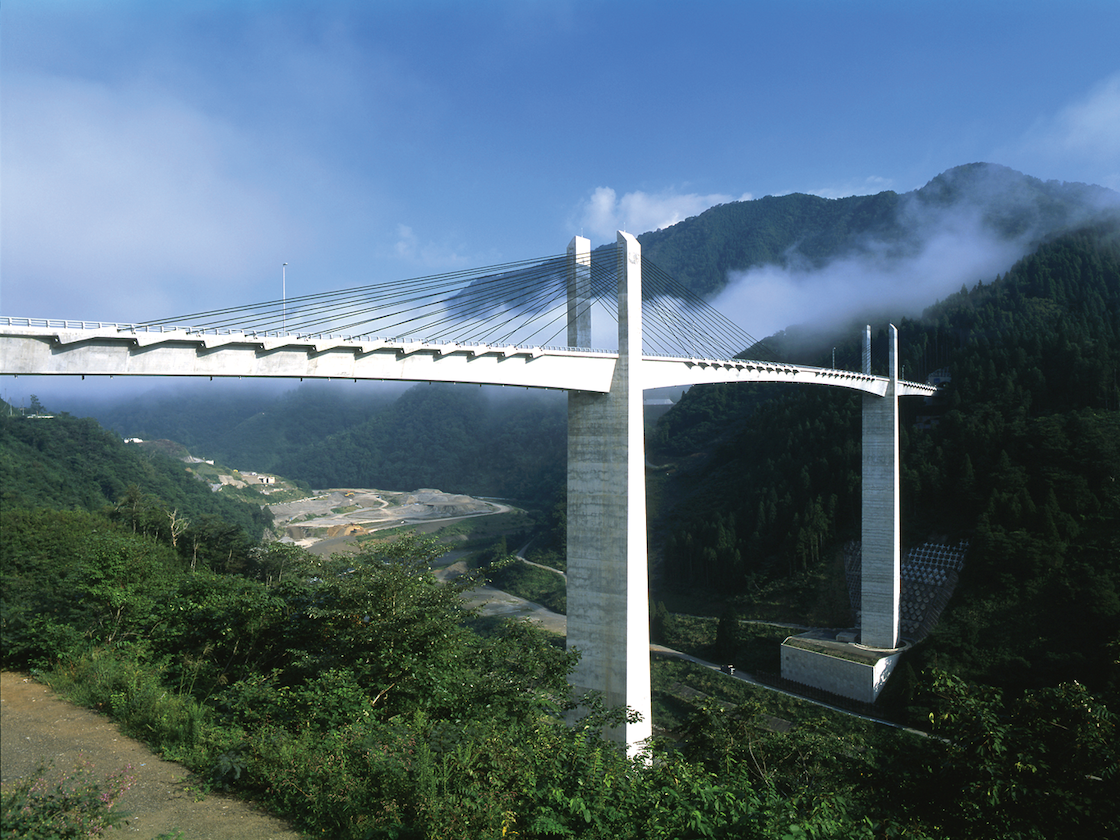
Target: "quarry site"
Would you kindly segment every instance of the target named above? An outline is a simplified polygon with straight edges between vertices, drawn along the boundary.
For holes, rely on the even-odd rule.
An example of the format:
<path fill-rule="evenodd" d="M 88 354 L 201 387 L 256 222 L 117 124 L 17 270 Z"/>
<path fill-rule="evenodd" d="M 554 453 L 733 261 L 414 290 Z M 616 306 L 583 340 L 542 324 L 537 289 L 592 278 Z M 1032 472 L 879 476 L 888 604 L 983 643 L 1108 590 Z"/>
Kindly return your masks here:
<path fill-rule="evenodd" d="M 448 493 L 433 489 L 422 489 L 411 492 L 382 491 L 374 489 L 340 488 L 323 491 L 314 497 L 269 505 L 277 525 L 284 530 L 284 540 L 309 548 L 324 540 L 361 536 L 379 530 L 406 525 L 417 525 L 462 518 L 509 512 L 509 506 L 464 495 Z"/>

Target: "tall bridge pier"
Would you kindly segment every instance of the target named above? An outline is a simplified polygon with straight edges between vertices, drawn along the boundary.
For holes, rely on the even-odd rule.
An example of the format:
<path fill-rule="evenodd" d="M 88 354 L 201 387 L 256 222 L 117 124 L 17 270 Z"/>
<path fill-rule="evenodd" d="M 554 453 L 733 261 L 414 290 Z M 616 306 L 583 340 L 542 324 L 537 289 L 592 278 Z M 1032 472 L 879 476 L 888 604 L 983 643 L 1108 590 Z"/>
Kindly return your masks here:
<path fill-rule="evenodd" d="M 567 543 L 567 646 L 580 650 L 581 658 L 571 681 L 577 697 L 592 689 L 602 693 L 607 706 L 628 706 L 642 716 L 637 723 L 626 723 L 614 735 L 635 750 L 652 734 L 652 706 L 650 676 L 643 399 L 641 376 L 642 330 L 641 252 L 635 237 L 618 232 L 618 358 L 609 393 L 568 392 Z M 586 286 L 590 269 L 590 241 L 577 236 L 569 246 L 569 345 L 582 348 L 590 345 L 590 319 L 587 315 Z"/>
<path fill-rule="evenodd" d="M 814 631 L 786 639 L 782 646 L 781 665 L 783 678 L 866 703 L 874 703 L 900 658 L 901 547 L 900 526 L 900 450 L 898 400 L 900 393 L 897 328 L 890 324 L 888 338 L 889 372 L 882 395 L 865 392 L 862 396 L 861 513 L 861 577 L 859 633 Z M 864 332 L 863 373 L 871 375 L 871 326 Z"/>
<path fill-rule="evenodd" d="M 618 359 L 608 393 L 568 392 L 567 543 L 567 644 L 582 654 L 571 681 L 577 698 L 588 691 L 600 691 L 607 706 L 627 706 L 642 718 L 611 733 L 634 753 L 652 733 L 643 392 L 651 384 L 643 374 L 641 252 L 635 237 L 618 232 Z M 873 703 L 898 659 L 900 615 L 900 482 L 898 344 L 897 328 L 889 326 L 889 377 L 884 381 L 871 375 L 870 326 L 864 331 L 863 378 L 879 381 L 876 390 L 862 393 L 862 626 L 859 638 L 792 638 L 782 646 L 782 673 L 786 678 L 848 697 Z M 568 248 L 568 345 L 574 349 L 590 345 L 589 286 L 590 240 L 575 236 Z"/>
<path fill-rule="evenodd" d="M 861 528 L 861 644 L 870 648 L 893 650 L 899 645 L 901 560 L 899 495 L 900 487 L 900 452 L 898 406 L 898 331 L 892 324 L 889 328 L 889 375 L 885 397 L 862 394 L 862 457 L 861 475 L 862 497 Z M 865 328 L 863 362 L 864 372 L 870 374 L 870 326 Z"/>

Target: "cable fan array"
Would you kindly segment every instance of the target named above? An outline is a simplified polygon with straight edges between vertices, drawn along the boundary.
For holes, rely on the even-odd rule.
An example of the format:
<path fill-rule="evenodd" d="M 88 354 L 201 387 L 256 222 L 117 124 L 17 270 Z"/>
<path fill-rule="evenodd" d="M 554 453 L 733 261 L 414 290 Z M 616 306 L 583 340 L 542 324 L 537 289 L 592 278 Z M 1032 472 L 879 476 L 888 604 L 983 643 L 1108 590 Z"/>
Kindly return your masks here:
<path fill-rule="evenodd" d="M 329 335 L 357 339 L 405 340 L 449 344 L 554 347 L 567 345 L 569 255 L 558 255 L 441 274 L 200 312 L 146 322 L 146 328 L 182 326 L 195 333 L 242 332 L 254 335 Z M 643 346 L 645 354 L 689 358 L 730 359 L 758 346 L 758 341 L 643 257 Z M 592 312 L 593 336 L 611 350 L 617 342 L 618 244 L 595 249 L 587 275 L 588 302 Z M 610 331 L 599 329 L 609 321 Z"/>

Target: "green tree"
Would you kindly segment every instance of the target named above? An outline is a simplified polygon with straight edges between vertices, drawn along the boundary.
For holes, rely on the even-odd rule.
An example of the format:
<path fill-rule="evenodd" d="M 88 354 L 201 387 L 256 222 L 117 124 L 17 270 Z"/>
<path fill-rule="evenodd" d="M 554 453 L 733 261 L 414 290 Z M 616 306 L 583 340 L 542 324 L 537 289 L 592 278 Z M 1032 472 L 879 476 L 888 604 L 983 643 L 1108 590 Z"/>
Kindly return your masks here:
<path fill-rule="evenodd" d="M 737 654 L 740 643 L 740 629 L 738 612 L 732 604 L 728 604 L 724 609 L 718 621 L 714 646 L 714 653 L 720 661 L 732 661 Z"/>
<path fill-rule="evenodd" d="M 2 611 L 5 667 L 44 666 L 92 644 L 123 644 L 146 639 L 161 620 L 162 612 L 171 597 L 181 565 L 173 550 L 151 537 L 136 534 L 95 514 L 78 511 L 20 510 L 7 508 L 0 513 L 0 572 L 3 584 Z"/>
<path fill-rule="evenodd" d="M 1116 717 L 1081 685 L 1070 683 L 1028 692 L 1010 701 L 999 690 L 970 684 L 942 672 L 931 687 L 940 703 L 931 718 L 945 755 L 932 769 L 935 777 L 926 787 L 927 793 L 935 793 L 936 823 L 948 827 L 952 836 L 1026 838 L 1077 838 L 1107 834 L 1120 820 L 1116 784 L 1120 767 Z"/>

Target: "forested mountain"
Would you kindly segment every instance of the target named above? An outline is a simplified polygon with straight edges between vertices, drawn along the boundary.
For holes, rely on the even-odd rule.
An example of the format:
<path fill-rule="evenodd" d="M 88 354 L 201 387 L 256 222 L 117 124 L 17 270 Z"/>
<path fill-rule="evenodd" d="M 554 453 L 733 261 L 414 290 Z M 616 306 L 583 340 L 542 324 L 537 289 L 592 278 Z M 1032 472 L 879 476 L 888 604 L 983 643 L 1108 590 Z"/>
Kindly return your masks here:
<path fill-rule="evenodd" d="M 564 483 L 566 448 L 566 402 L 562 394 L 543 391 L 488 391 L 472 386 L 416 385 L 386 409 L 362 423 L 317 442 L 278 461 L 277 472 L 319 486 L 363 486 L 400 489 L 435 487 L 447 491 L 535 500 L 551 498 Z"/>
<path fill-rule="evenodd" d="M 37 507 L 97 511 L 114 507 L 126 499 L 159 505 L 167 511 L 177 511 L 183 523 L 193 522 L 197 529 L 210 520 L 229 523 L 256 541 L 271 522 L 271 515 L 259 506 L 212 492 L 208 484 L 191 475 L 183 462 L 153 451 L 125 444 L 120 437 L 107 431 L 91 418 L 80 419 L 64 414 L 41 418 L 8 416 L 6 404 L 0 420 L 0 501 L 6 509 Z M 158 530 L 166 530 L 166 523 L 160 523 Z"/>
<path fill-rule="evenodd" d="M 346 384 L 339 387 L 308 384 L 278 396 L 257 394 L 205 396 L 205 392 L 176 393 L 114 405 L 86 406 L 103 424 L 129 437 L 173 439 L 200 453 L 245 470 L 272 472 L 319 487 L 357 486 L 404 490 L 432 487 L 447 491 L 535 500 L 547 499 L 559 492 L 564 480 L 566 402 L 560 393 L 511 389 L 481 389 L 477 386 L 416 384 L 404 391 L 368 390 L 351 395 Z"/>
<path fill-rule="evenodd" d="M 103 425 L 127 437 L 174 440 L 189 448 L 196 455 L 212 458 L 242 469 L 273 473 L 277 463 L 304 448 L 362 422 L 391 405 L 397 394 L 387 389 L 348 389 L 310 382 L 284 392 L 258 387 L 234 388 L 228 383 L 217 383 L 219 388 L 181 386 L 113 404 L 75 401 L 64 406 L 72 413 L 86 413 L 97 418 Z"/>
<path fill-rule="evenodd" d="M 1049 241 L 1002 276 L 962 291 L 900 325 L 902 363 L 909 378 L 922 378 L 935 359 L 952 377 L 937 406 L 904 399 L 902 505 L 904 541 L 911 545 L 932 536 L 968 537 L 973 541 L 956 598 L 920 655 L 980 681 L 1022 689 L 1073 678 L 1114 695 L 1120 685 L 1114 646 L 1120 634 L 1120 318 L 1120 227 L 1114 224 L 1087 228 Z M 761 586 L 831 565 L 836 576 L 836 548 L 847 539 L 858 539 L 860 426 L 859 397 L 820 388 L 710 386 L 692 389 L 660 423 L 654 442 L 663 455 L 689 465 L 662 496 L 679 500 L 666 515 L 665 575 L 676 584 L 737 593 L 746 612 Z M 858 368 L 858 345 L 837 347 L 837 367 Z M 919 414 L 937 418 L 931 429 L 914 425 Z M 807 363 L 831 364 L 824 347 Z M 815 618 L 826 621 L 852 620 L 835 614 Z"/>
<path fill-rule="evenodd" d="M 469 386 L 424 394 L 422 386 L 396 403 L 398 392 L 307 383 L 278 397 L 272 392 L 223 390 L 212 396 L 200 389 L 147 397 L 115 405 L 63 404 L 72 413 L 88 413 L 124 436 L 173 439 L 202 454 L 245 469 L 279 472 L 317 486 L 352 484 L 412 488 L 424 485 L 462 492 L 535 498 L 551 496 L 561 485 L 563 405 L 536 394 L 500 407 Z M 831 200 L 798 194 L 721 205 L 671 227 L 640 236 L 644 254 L 693 292 L 709 297 L 724 287 L 730 274 L 766 263 L 814 268 L 855 255 L 873 255 L 880 266 L 904 259 L 922 249 L 932 233 L 958 229 L 1015 245 L 1014 253 L 1029 253 L 1038 243 L 1090 218 L 1117 218 L 1120 196 L 1101 187 L 1042 181 L 994 164 L 971 164 L 943 172 L 919 190 Z M 793 329 L 765 341 L 768 357 L 806 358 L 806 338 Z M 947 358 L 948 344 L 934 340 L 910 370 L 942 366 Z M 726 399 L 751 400 L 749 392 L 740 391 Z M 850 336 L 848 325 L 831 325 Z M 694 409 L 682 405 L 678 417 Z M 713 430 L 693 429 L 701 437 Z"/>
<path fill-rule="evenodd" d="M 766 264 L 819 268 L 834 260 L 872 254 L 881 264 L 913 256 L 934 232 L 964 228 L 997 241 L 1016 242 L 1024 255 L 1049 236 L 1118 212 L 1120 197 L 1111 190 L 1085 184 L 1043 181 L 995 164 L 975 163 L 947 170 L 916 191 L 900 194 L 890 191 L 873 195 L 828 199 L 802 193 L 722 204 L 670 227 L 639 236 L 644 255 L 695 293 L 708 298 L 724 288 L 731 273 Z"/>

